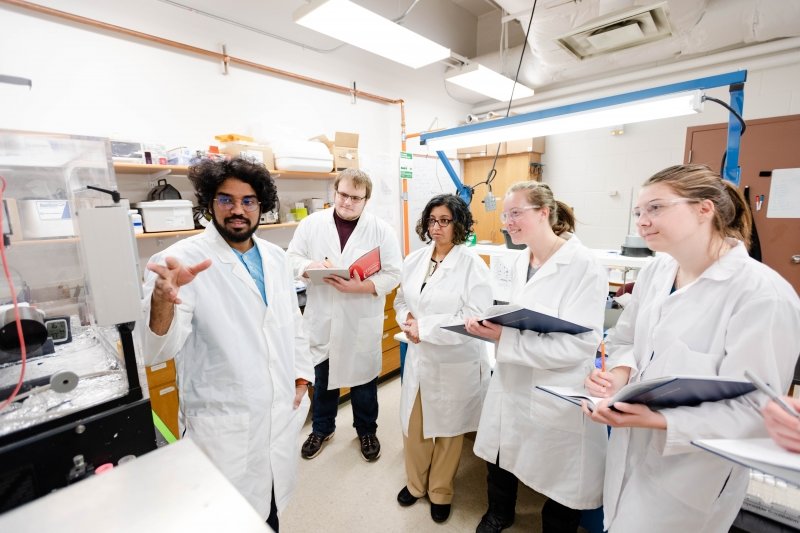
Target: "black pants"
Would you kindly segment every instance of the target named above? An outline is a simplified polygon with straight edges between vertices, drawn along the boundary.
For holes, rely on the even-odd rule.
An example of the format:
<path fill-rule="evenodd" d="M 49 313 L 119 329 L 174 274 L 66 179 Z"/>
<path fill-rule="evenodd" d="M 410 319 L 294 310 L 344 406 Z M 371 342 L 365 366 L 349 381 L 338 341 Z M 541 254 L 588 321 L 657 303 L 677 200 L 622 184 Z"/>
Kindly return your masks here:
<path fill-rule="evenodd" d="M 274 488 L 273 486 L 271 498 L 270 512 L 269 516 L 265 522 L 277 533 L 279 532 L 279 522 L 277 510 L 275 501 Z"/>
<path fill-rule="evenodd" d="M 505 470 L 498 466 L 499 458 L 496 464 L 487 463 L 487 483 L 488 489 L 489 511 L 499 517 L 505 522 L 514 519 L 517 496 L 518 480 L 514 474 Z M 542 515 L 543 533 L 575 533 L 579 525 L 582 511 L 569 508 L 553 500 L 548 498 L 542 509 Z"/>

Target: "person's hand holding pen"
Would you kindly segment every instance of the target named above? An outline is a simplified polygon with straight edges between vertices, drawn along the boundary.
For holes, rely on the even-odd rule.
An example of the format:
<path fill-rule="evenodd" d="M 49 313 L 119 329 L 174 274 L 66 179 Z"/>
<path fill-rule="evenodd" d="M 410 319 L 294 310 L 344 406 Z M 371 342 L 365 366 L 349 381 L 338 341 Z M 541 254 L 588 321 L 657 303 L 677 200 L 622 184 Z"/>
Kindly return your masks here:
<path fill-rule="evenodd" d="M 303 274 L 303 277 L 308 278 L 307 271 L 309 270 L 327 268 L 332 268 L 333 266 L 329 261 L 326 256 L 323 261 L 319 262 L 320 261 L 311 262 L 306 268 Z"/>
<path fill-rule="evenodd" d="M 773 440 L 779 445 L 785 449 L 792 452 L 800 452 L 800 419 L 797 415 L 788 413 L 784 407 L 774 400 L 771 400 L 762 411 L 764 416 L 766 428 Z M 795 411 L 800 410 L 800 400 L 787 396 L 785 396 L 779 399 Z"/>
<path fill-rule="evenodd" d="M 418 325 L 417 321 L 413 315 L 410 312 L 407 316 L 406 321 L 400 324 L 401 329 L 405 334 L 409 341 L 415 344 L 420 343 Z"/>

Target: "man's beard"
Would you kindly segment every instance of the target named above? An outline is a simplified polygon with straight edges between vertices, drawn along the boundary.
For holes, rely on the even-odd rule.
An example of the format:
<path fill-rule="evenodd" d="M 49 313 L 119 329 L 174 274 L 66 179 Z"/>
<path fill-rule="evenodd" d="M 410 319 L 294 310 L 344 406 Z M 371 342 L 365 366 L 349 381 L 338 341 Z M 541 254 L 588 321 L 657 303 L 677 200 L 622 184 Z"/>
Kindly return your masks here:
<path fill-rule="evenodd" d="M 250 221 L 244 217 L 240 216 L 230 216 L 232 217 L 227 217 L 222 221 L 225 223 L 237 219 L 246 221 L 249 226 L 238 231 L 231 231 L 223 225 L 219 224 L 215 216 L 213 218 L 213 223 L 218 232 L 227 242 L 240 243 L 248 241 L 258 228 L 257 224 L 250 225 Z"/>

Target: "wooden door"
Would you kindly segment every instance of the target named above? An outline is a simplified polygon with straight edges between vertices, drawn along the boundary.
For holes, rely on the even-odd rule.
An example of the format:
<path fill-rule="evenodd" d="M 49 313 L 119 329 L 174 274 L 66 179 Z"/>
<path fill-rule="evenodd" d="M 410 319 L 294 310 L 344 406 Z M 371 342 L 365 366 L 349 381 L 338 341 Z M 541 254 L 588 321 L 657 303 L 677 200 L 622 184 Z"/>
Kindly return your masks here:
<path fill-rule="evenodd" d="M 475 223 L 475 232 L 478 241 L 485 240 L 500 244 L 505 242 L 501 229 L 500 214 L 503 209 L 503 199 L 507 190 L 513 183 L 531 179 L 539 175 L 532 172 L 531 163 L 539 163 L 542 154 L 531 152 L 497 157 L 496 175 L 492 183 L 493 194 L 497 199 L 496 210 L 487 212 L 483 203 L 488 191 L 485 185 L 480 185 L 476 190 L 470 207 Z M 464 184 L 470 186 L 485 181 L 493 163 L 494 157 L 470 158 L 464 161 Z"/>
<path fill-rule="evenodd" d="M 767 218 L 766 214 L 770 199 L 771 171 L 775 169 L 800 167 L 800 151 L 797 146 L 800 135 L 800 115 L 786 116 L 748 121 L 746 133 L 742 136 L 740 157 L 741 175 L 740 188 L 750 187 L 750 205 L 753 211 L 755 225 L 760 239 L 763 262 L 775 270 L 793 285 L 796 291 L 800 294 L 800 264 L 793 263 L 792 257 L 800 254 L 800 219 L 780 218 Z M 727 123 L 688 128 L 687 133 L 684 163 L 704 163 L 719 172 L 726 145 Z M 756 199 L 761 195 L 765 196 L 763 204 L 757 209 Z"/>

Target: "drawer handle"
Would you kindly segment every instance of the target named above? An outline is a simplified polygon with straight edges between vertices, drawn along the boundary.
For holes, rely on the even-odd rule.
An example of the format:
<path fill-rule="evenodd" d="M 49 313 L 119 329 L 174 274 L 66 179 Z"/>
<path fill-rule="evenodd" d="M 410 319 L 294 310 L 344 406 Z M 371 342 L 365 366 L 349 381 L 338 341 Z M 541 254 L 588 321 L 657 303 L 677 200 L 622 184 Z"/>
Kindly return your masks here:
<path fill-rule="evenodd" d="M 175 391 L 175 387 L 171 386 L 169 386 L 159 391 L 159 395 L 163 395 L 168 394 Z"/>
<path fill-rule="evenodd" d="M 384 320 L 388 320 L 389 316 L 390 315 L 386 314 L 384 316 Z"/>
<path fill-rule="evenodd" d="M 163 369 L 167 367 L 167 363 L 166 362 L 151 366 L 150 369 L 151 372 L 155 372 Z"/>
<path fill-rule="evenodd" d="M 384 333 L 382 338 L 385 339 L 387 338 L 389 334 L 388 333 Z"/>

